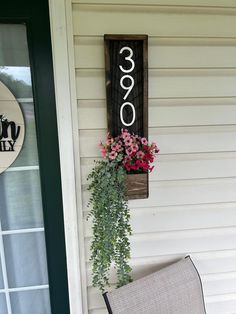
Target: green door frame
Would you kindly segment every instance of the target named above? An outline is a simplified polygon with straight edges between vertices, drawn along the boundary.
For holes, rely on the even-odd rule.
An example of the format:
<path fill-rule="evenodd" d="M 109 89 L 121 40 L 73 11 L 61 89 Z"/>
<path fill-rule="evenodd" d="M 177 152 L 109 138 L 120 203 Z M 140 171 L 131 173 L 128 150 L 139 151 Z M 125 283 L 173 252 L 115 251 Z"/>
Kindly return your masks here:
<path fill-rule="evenodd" d="M 26 24 L 30 59 L 35 109 L 35 113 L 39 159 L 40 172 L 44 217 L 46 244 L 49 279 L 49 285 L 52 314 L 70 314 L 69 303 L 66 257 L 64 227 L 61 182 L 58 140 L 55 97 L 53 75 L 53 70 L 50 31 L 48 0 L 12 0 L 10 1 L 1 1 L 0 6 L 0 23 L 22 23 Z"/>

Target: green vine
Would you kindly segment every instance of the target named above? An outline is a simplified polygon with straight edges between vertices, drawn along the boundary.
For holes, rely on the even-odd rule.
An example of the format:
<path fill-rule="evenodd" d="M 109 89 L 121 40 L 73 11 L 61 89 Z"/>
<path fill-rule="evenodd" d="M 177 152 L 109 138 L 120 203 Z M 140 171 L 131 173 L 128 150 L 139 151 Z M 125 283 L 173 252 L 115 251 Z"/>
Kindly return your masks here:
<path fill-rule="evenodd" d="M 131 269 L 128 263 L 130 256 L 130 248 L 129 235 L 131 235 L 131 229 L 129 221 L 130 217 L 128 206 L 125 194 L 125 185 L 126 173 L 122 166 L 116 161 L 97 161 L 92 171 L 87 178 L 91 181 L 89 188 L 91 195 L 88 206 L 92 206 L 89 217 L 92 217 L 93 225 L 93 237 L 91 247 L 91 260 L 93 264 L 92 268 L 93 276 L 93 286 L 97 287 L 104 293 L 105 286 L 109 286 L 110 268 L 114 265 L 117 273 L 117 287 L 123 286 L 131 281 L 130 273 Z"/>

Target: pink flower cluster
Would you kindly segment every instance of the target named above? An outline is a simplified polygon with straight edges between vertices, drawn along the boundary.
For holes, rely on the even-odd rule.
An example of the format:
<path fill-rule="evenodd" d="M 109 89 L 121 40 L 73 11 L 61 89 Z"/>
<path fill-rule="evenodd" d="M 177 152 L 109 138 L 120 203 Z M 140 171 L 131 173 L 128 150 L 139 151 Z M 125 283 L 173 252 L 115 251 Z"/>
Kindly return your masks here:
<path fill-rule="evenodd" d="M 120 135 L 114 138 L 108 134 L 105 144 L 101 142 L 99 145 L 100 150 L 103 157 L 111 161 L 116 161 L 121 163 L 126 171 L 135 173 L 153 171 L 154 166 L 149 165 L 153 162 L 156 155 L 159 151 L 155 142 L 149 145 L 147 139 L 134 134 L 130 134 L 126 129 L 122 129 Z"/>

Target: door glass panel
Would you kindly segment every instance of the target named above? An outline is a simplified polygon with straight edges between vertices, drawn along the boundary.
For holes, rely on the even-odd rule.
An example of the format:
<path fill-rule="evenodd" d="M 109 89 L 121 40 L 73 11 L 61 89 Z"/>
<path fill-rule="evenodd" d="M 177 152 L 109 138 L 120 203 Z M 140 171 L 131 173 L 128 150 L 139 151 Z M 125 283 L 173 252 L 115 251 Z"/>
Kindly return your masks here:
<path fill-rule="evenodd" d="M 8 24 L 1 24 L 0 31 L 0 66 L 29 67 L 28 46 L 26 38 L 26 30 L 24 25 Z"/>
<path fill-rule="evenodd" d="M 0 214 L 2 226 L 2 231 L 8 230 L 21 229 L 26 228 L 43 227 L 42 204 L 41 199 L 41 195 L 39 178 L 39 174 L 38 170 L 18 170 L 14 167 L 12 171 L 8 171 L 0 175 L 0 193 L 1 201 Z"/>
<path fill-rule="evenodd" d="M 8 314 L 7 312 L 6 297 L 4 293 L 0 293 L 0 304 L 1 314 Z"/>
<path fill-rule="evenodd" d="M 1 80 L 11 91 L 16 98 L 32 98 L 32 92 L 30 80 L 30 69 L 25 67 L 20 68 L 22 67 L 12 66 L 1 66 L 0 69 Z"/>
<path fill-rule="evenodd" d="M 50 305 L 48 289 L 39 289 L 37 290 L 29 291 L 15 292 L 11 292 L 10 294 L 10 298 L 12 306 L 12 314 L 50 314 L 50 309 L 49 311 Z"/>
<path fill-rule="evenodd" d="M 36 133 L 34 110 L 34 99 L 33 99 L 26 32 L 26 26 L 19 24 L 0 24 L 0 79 L 11 91 L 20 104 L 24 116 L 26 127 L 25 139 L 23 148 L 18 157 L 8 170 L 0 175 L 0 262 L 0 289 L 4 289 L 0 294 L 0 313 L 13 314 L 26 314 L 30 313 L 39 314 L 51 314 L 49 295 L 48 277 L 47 268 L 43 216 L 41 195 Z"/>
<path fill-rule="evenodd" d="M 4 288 L 3 277 L 2 271 L 2 267 L 1 260 L 0 261 L 0 290 Z"/>
<path fill-rule="evenodd" d="M 46 256 L 45 247 L 44 236 L 43 232 L 36 231 L 38 232 L 18 234 L 4 235 L 5 258 L 6 262 L 8 281 L 9 288 L 23 287 L 28 286 L 35 286 L 44 285 L 48 283 L 46 264 Z M 34 266 L 37 265 L 37 268 Z"/>

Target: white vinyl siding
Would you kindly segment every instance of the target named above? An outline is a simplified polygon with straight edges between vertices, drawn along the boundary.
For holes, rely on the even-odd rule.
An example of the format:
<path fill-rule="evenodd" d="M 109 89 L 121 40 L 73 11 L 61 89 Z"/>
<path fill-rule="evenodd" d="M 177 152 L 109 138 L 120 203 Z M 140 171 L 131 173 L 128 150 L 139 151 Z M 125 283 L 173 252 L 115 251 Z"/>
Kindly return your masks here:
<path fill-rule="evenodd" d="M 157 142 L 160 148 L 160 154 L 154 170 L 150 177 L 150 195 L 148 199 L 129 201 L 133 234 L 131 238 L 133 277 L 139 278 L 175 261 L 187 254 L 191 255 L 202 277 L 207 310 L 207 314 L 229 314 L 236 313 L 236 2 L 232 0 L 117 0 L 72 0 L 75 67 L 74 72 L 76 80 L 81 171 L 77 181 L 81 182 L 84 217 L 83 227 L 88 291 L 88 302 L 89 314 L 106 314 L 105 305 L 100 293 L 92 287 L 89 245 L 91 238 L 91 221 L 86 220 L 88 195 L 86 178 L 93 165 L 93 159 L 99 157 L 98 142 L 106 137 L 106 113 L 103 35 L 107 33 L 122 34 L 147 34 L 149 38 L 149 139 Z"/>

